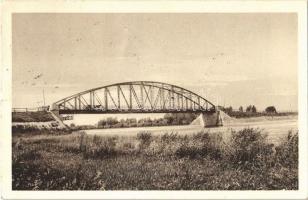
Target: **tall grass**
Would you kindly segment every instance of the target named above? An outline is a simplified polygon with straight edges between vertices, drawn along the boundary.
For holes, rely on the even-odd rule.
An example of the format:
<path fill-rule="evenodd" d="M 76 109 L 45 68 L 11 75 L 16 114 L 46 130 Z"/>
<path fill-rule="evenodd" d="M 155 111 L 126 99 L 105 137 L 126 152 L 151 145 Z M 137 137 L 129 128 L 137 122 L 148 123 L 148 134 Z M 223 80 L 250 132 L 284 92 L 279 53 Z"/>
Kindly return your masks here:
<path fill-rule="evenodd" d="M 69 135 L 55 136 L 51 135 L 27 137 L 28 138 L 13 137 L 13 189 L 66 189 L 70 190 L 83 189 L 97 190 L 102 189 L 206 189 L 214 190 L 221 189 L 298 189 L 297 175 L 298 155 L 298 133 L 290 133 L 276 146 L 268 142 L 267 135 L 256 129 L 244 129 L 233 133 L 227 137 L 222 134 L 213 134 L 203 131 L 190 135 L 182 135 L 175 133 L 167 133 L 160 135 L 154 135 L 149 132 L 141 132 L 134 136 L 99 136 L 87 135 L 83 132 L 77 132 Z"/>

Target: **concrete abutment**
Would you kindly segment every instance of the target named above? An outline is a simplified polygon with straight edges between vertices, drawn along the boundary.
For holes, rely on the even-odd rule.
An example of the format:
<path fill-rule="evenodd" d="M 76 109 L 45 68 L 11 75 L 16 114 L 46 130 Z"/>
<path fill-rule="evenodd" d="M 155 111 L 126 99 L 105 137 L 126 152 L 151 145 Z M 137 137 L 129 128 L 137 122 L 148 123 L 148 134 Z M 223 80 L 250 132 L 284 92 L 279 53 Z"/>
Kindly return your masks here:
<path fill-rule="evenodd" d="M 191 124 L 192 125 L 200 125 L 204 127 L 212 127 L 223 126 L 223 121 L 220 112 L 222 111 L 218 110 L 214 111 L 216 112 L 204 112 L 199 115 Z"/>

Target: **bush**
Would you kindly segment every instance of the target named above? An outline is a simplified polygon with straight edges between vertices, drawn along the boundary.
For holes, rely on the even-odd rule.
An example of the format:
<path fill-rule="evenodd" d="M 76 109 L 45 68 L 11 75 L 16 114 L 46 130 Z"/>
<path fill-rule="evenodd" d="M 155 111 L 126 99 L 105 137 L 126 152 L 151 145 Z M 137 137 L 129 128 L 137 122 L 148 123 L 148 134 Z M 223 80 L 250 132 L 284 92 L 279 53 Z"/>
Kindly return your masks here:
<path fill-rule="evenodd" d="M 97 135 L 91 136 L 83 135 L 83 137 L 81 137 L 80 148 L 83 152 L 85 158 L 92 158 L 97 159 L 115 156 L 118 152 L 117 152 L 115 147 L 116 147 L 118 137 L 114 136 L 105 137 L 95 136 Z"/>
<path fill-rule="evenodd" d="M 273 144 L 269 144 L 267 141 L 267 134 L 261 134 L 260 129 L 246 128 L 239 131 L 232 131 L 230 140 L 227 146 L 225 154 L 228 160 L 234 164 L 238 165 L 242 164 L 252 166 L 250 165 L 258 166 L 263 163 L 267 161 L 267 159 L 273 152 Z"/>
<path fill-rule="evenodd" d="M 222 138 L 221 134 L 210 134 L 207 132 L 200 132 L 196 134 L 195 134 L 190 138 L 183 140 L 182 144 L 178 149 L 175 154 L 179 157 L 185 157 L 187 156 L 191 158 L 204 157 L 209 157 L 213 159 L 220 159 L 222 155 L 221 147 L 223 139 Z"/>
<path fill-rule="evenodd" d="M 197 118 L 198 114 L 194 113 L 168 113 L 164 115 L 164 124 L 169 125 L 185 125 L 190 124 L 193 120 Z"/>
<path fill-rule="evenodd" d="M 276 152 L 276 156 L 275 157 L 276 161 L 275 163 L 289 168 L 296 167 L 297 169 L 298 163 L 298 132 L 294 133 L 291 132 L 293 131 L 289 131 L 288 135 L 282 141 L 280 145 L 279 145 L 275 148 Z"/>
<path fill-rule="evenodd" d="M 162 157 L 173 156 L 180 145 L 180 142 L 182 138 L 176 133 L 170 132 L 172 133 L 165 133 L 165 134 L 153 137 L 153 139 L 146 151 L 146 154 L 153 156 L 157 155 Z"/>
<path fill-rule="evenodd" d="M 105 119 L 99 121 L 97 126 L 100 128 L 105 128 L 103 127 L 109 126 L 113 127 L 115 125 L 119 123 L 120 122 L 116 119 L 118 118 L 107 117 L 109 118 Z"/>
<path fill-rule="evenodd" d="M 209 132 L 203 133 L 205 132 L 200 132 L 200 133 L 194 136 L 194 139 L 198 141 L 200 137 L 200 139 L 202 144 L 202 155 L 204 155 L 208 156 L 213 159 L 219 159 L 222 157 L 223 139 L 222 134 L 218 133 L 212 134 L 207 133 Z"/>
<path fill-rule="evenodd" d="M 137 139 L 140 143 L 139 144 L 140 149 L 144 149 L 148 147 L 150 144 L 152 140 L 152 136 L 150 132 L 139 132 L 137 135 Z"/>

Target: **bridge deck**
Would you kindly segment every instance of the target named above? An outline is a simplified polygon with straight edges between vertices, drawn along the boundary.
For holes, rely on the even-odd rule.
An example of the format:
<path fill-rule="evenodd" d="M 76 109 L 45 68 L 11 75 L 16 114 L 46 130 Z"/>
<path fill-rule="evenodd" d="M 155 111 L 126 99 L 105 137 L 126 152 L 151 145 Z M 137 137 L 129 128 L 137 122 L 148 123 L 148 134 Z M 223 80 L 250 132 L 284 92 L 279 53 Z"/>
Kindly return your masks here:
<path fill-rule="evenodd" d="M 214 110 L 139 110 L 135 109 L 133 110 L 59 110 L 59 114 L 113 114 L 111 113 L 115 114 L 138 113 L 212 113 L 216 111 Z"/>

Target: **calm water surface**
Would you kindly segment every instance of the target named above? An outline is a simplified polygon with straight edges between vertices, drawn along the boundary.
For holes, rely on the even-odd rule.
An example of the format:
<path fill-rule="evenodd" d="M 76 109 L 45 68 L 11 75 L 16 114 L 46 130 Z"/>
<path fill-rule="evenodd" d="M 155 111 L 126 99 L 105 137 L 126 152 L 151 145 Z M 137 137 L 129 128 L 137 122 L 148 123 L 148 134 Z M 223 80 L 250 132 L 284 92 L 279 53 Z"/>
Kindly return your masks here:
<path fill-rule="evenodd" d="M 135 135 L 142 131 L 148 131 L 155 135 L 156 134 L 172 133 L 183 134 L 192 134 L 201 131 L 207 131 L 211 133 L 220 132 L 227 134 L 231 132 L 231 130 L 239 130 L 245 128 L 258 128 L 268 133 L 268 136 L 271 141 L 275 142 L 287 134 L 289 130 L 294 131 L 294 132 L 298 130 L 297 117 L 289 117 L 291 118 L 279 119 L 266 119 L 262 118 L 256 119 L 252 121 L 251 119 L 247 120 L 237 120 L 230 122 L 225 122 L 224 126 L 220 127 L 204 128 L 198 125 L 173 126 L 149 127 L 122 128 L 102 129 L 98 129 L 86 130 L 86 133 L 90 135 L 109 135 L 130 136 Z"/>

